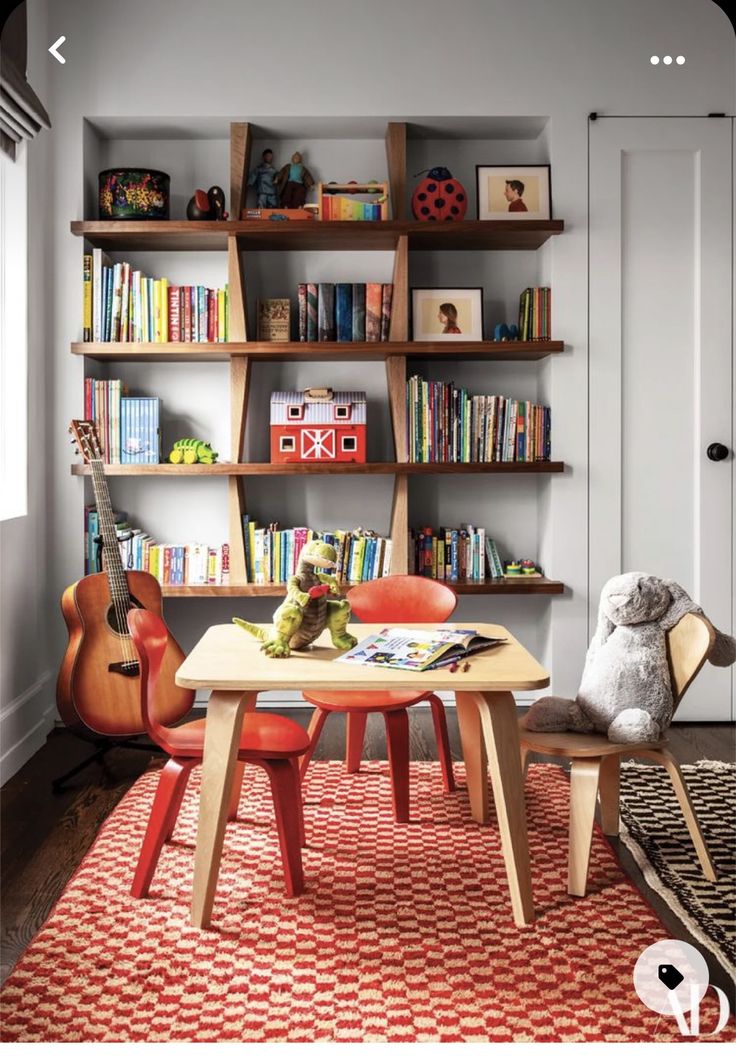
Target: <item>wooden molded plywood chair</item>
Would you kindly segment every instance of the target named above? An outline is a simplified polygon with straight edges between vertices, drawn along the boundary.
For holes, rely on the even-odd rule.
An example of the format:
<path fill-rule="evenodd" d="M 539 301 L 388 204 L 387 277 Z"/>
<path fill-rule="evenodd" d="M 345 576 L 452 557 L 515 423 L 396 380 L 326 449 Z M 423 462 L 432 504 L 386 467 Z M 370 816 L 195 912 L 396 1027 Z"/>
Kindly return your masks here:
<path fill-rule="evenodd" d="M 202 762 L 207 719 L 194 720 L 176 727 L 165 727 L 157 720 L 155 707 L 156 687 L 167 638 L 166 625 L 155 613 L 135 608 L 127 614 L 128 626 L 140 660 L 142 712 L 146 731 L 153 742 L 161 746 L 171 756 L 161 773 L 131 890 L 133 897 L 141 898 L 147 895 L 164 842 L 171 839 L 191 769 Z M 296 896 L 303 890 L 301 847 L 303 840 L 302 805 L 297 758 L 309 748 L 308 734 L 294 721 L 277 715 L 248 711 L 244 717 L 228 819 L 235 819 L 243 769 L 246 763 L 257 764 L 267 772 L 271 786 L 287 893 Z"/>
<path fill-rule="evenodd" d="M 409 821 L 409 744 L 407 707 L 427 700 L 431 708 L 445 790 L 452 791 L 455 787 L 444 706 L 437 695 L 424 692 L 413 693 L 405 691 L 340 692 L 316 691 L 302 696 L 316 707 L 309 727 L 310 749 L 300 760 L 300 771 L 303 778 L 325 722 L 330 712 L 344 712 L 347 716 L 346 768 L 350 774 L 359 770 L 367 717 L 371 712 L 381 713 L 384 718 L 392 783 L 394 818 L 400 822 Z M 441 582 L 420 576 L 398 575 L 365 582 L 351 589 L 349 599 L 353 615 L 364 622 L 391 625 L 418 623 L 442 623 L 450 617 L 457 604 L 457 597 L 452 589 Z"/>
<path fill-rule="evenodd" d="M 526 730 L 522 718 L 520 725 L 522 764 L 525 768 L 529 752 L 571 758 L 568 880 L 568 893 L 578 896 L 585 896 L 596 801 L 600 796 L 601 824 L 604 834 L 615 836 L 619 833 L 619 778 L 621 757 L 635 756 L 653 760 L 666 768 L 673 785 L 704 874 L 709 880 L 716 881 L 715 870 L 681 772 L 673 755 L 666 747 L 666 738 L 655 743 L 615 744 L 602 734 L 540 733 Z M 668 662 L 676 707 L 705 662 L 715 639 L 715 631 L 705 617 L 687 613 L 667 634 Z"/>

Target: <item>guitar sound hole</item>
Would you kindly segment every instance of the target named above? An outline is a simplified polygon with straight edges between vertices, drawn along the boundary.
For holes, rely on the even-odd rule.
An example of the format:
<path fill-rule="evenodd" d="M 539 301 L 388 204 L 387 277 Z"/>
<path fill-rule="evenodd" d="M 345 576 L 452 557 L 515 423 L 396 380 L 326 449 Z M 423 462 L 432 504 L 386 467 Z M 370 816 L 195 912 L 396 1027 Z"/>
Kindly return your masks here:
<path fill-rule="evenodd" d="M 129 636 L 129 632 L 127 624 L 127 610 L 122 607 L 115 607 L 112 603 L 108 608 L 106 615 L 107 624 L 112 632 L 120 636 Z M 144 608 L 140 602 L 135 598 L 131 596 L 131 608 Z"/>

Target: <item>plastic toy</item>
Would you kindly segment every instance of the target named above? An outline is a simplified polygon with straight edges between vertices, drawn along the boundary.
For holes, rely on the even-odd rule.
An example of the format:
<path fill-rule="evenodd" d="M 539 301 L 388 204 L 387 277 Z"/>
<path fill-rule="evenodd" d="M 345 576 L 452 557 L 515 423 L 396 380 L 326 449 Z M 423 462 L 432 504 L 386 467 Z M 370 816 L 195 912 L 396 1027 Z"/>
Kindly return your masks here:
<path fill-rule="evenodd" d="M 422 221 L 459 221 L 464 218 L 467 208 L 467 194 L 462 184 L 452 176 L 449 170 L 443 167 L 436 167 L 422 172 L 427 174 L 414 190 L 411 201 L 413 214 L 416 219 Z M 419 173 L 414 176 L 424 175 Z"/>
<path fill-rule="evenodd" d="M 212 465 L 217 461 L 218 453 L 213 451 L 209 443 L 193 438 L 184 438 L 175 442 L 167 460 L 173 464 L 192 465 L 196 463 Z"/>
<path fill-rule="evenodd" d="M 304 391 L 280 391 L 271 394 L 270 411 L 271 463 L 301 462 L 350 462 L 361 463 L 366 461 L 366 393 L 361 391 L 334 391 L 329 388 L 311 388 Z"/>
<path fill-rule="evenodd" d="M 515 324 L 508 325 L 504 323 L 500 323 L 495 326 L 494 333 L 494 341 L 503 341 L 518 340 L 519 336 L 518 326 Z"/>
<path fill-rule="evenodd" d="M 351 610 L 348 599 L 325 597 L 330 594 L 340 596 L 339 584 L 335 577 L 318 569 L 334 569 L 337 559 L 337 553 L 334 547 L 320 540 L 314 540 L 304 546 L 300 554 L 296 574 L 288 579 L 286 599 L 273 614 L 273 628 L 270 634 L 258 626 L 240 618 L 233 618 L 234 623 L 262 642 L 261 650 L 271 657 L 289 657 L 291 650 L 301 650 L 311 645 L 325 628 L 329 629 L 333 645 L 337 648 L 347 650 L 357 645 L 357 639 L 346 632 Z"/>
<path fill-rule="evenodd" d="M 195 221 L 210 220 L 227 220 L 229 215 L 225 210 L 225 198 L 224 191 L 218 185 L 214 185 L 206 192 L 201 189 L 197 189 L 187 205 L 186 213 L 187 219 Z"/>

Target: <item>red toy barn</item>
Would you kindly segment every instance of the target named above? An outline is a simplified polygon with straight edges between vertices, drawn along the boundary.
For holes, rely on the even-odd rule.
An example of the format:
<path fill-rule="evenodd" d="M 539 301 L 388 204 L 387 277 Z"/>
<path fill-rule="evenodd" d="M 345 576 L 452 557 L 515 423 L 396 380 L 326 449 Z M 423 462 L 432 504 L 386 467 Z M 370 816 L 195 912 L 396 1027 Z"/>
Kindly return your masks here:
<path fill-rule="evenodd" d="M 335 391 L 325 388 L 300 391 L 284 391 L 271 393 L 270 409 L 271 463 L 306 462 L 351 462 L 364 463 L 366 459 L 366 393 L 358 391 Z"/>

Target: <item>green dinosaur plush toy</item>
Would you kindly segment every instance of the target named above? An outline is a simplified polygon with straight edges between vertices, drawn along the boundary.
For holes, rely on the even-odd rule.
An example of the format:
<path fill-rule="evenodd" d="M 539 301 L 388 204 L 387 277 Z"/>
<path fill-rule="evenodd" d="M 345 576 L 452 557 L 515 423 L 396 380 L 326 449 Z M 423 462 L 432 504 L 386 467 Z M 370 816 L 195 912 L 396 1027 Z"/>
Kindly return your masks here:
<path fill-rule="evenodd" d="M 236 617 L 232 620 L 240 627 L 262 641 L 261 649 L 270 657 L 289 657 L 291 650 L 303 649 L 315 641 L 326 626 L 330 630 L 333 646 L 347 651 L 357 644 L 357 639 L 346 632 L 351 609 L 346 598 L 326 598 L 326 594 L 339 595 L 339 585 L 334 576 L 316 570 L 336 567 L 337 554 L 334 547 L 322 541 L 314 540 L 304 546 L 300 554 L 296 574 L 288 579 L 286 600 L 276 609 L 273 618 L 273 628 L 270 634 L 248 621 Z"/>
<path fill-rule="evenodd" d="M 219 453 L 213 451 L 210 444 L 195 438 L 184 438 L 175 442 L 169 455 L 169 462 L 176 465 L 180 464 L 191 465 L 196 463 L 207 464 L 215 464 Z"/>

